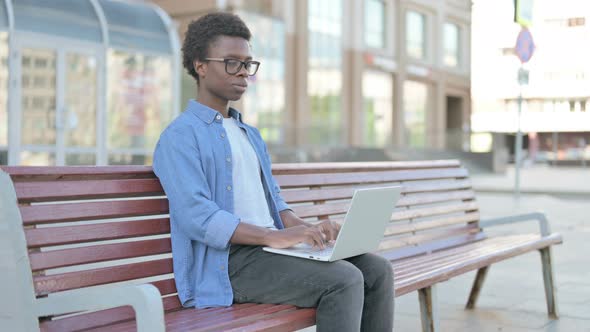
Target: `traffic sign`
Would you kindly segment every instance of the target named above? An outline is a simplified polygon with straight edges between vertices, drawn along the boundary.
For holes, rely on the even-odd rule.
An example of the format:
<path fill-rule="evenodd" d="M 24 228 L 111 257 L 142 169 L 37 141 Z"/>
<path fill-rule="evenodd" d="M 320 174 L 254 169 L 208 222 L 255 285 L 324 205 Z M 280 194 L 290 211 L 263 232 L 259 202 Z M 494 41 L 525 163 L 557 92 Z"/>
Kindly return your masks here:
<path fill-rule="evenodd" d="M 532 36 L 531 32 L 525 27 L 523 27 L 518 35 L 515 48 L 515 52 L 518 57 L 522 63 L 528 62 L 532 56 L 535 49 L 535 45 Z"/>

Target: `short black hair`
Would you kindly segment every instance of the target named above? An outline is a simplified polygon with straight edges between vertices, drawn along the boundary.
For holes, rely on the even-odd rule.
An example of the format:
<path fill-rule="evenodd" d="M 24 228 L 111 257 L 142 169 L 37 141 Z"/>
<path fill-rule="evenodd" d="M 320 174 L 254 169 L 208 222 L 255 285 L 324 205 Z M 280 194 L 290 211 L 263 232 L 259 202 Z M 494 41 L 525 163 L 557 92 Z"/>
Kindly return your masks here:
<path fill-rule="evenodd" d="M 209 46 L 220 36 L 224 36 L 241 37 L 250 42 L 251 32 L 241 18 L 234 14 L 223 12 L 215 12 L 203 16 L 198 19 L 191 22 L 188 27 L 182 48 L 183 62 L 183 66 L 192 77 L 199 83 L 199 77 L 194 68 L 194 60 L 204 61 L 208 56 Z"/>

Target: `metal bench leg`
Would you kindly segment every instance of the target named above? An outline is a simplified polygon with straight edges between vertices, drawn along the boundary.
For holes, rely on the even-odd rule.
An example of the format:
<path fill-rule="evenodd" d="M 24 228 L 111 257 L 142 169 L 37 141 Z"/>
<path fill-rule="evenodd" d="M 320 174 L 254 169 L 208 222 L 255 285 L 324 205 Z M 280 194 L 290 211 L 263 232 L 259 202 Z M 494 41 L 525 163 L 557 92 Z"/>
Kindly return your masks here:
<path fill-rule="evenodd" d="M 482 286 L 488 271 L 489 267 L 490 266 L 485 266 L 485 267 L 478 269 L 475 279 L 473 283 L 471 291 L 466 305 L 466 309 L 474 309 L 476 303 Z"/>
<path fill-rule="evenodd" d="M 539 250 L 541 255 L 542 266 L 545 291 L 546 295 L 547 305 L 548 314 L 551 319 L 558 319 L 558 309 L 556 297 L 556 289 L 554 283 L 554 277 L 552 265 L 552 261 L 550 247 Z"/>
<path fill-rule="evenodd" d="M 439 327 L 438 312 L 438 307 L 435 284 L 432 286 L 418 290 L 420 307 L 422 327 L 422 332 L 435 332 L 440 331 Z"/>

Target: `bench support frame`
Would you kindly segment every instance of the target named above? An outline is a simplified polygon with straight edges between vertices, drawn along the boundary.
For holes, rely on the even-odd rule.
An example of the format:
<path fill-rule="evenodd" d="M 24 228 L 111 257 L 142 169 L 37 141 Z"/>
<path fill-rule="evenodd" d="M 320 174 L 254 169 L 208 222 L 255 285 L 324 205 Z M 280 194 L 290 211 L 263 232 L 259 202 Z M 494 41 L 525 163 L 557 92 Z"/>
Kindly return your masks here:
<path fill-rule="evenodd" d="M 485 267 L 478 269 L 468 300 L 466 305 L 466 309 L 470 310 L 474 308 L 480 293 L 481 288 L 489 270 L 489 266 L 485 266 Z"/>
<path fill-rule="evenodd" d="M 543 275 L 545 292 L 546 296 L 548 316 L 552 319 L 558 319 L 558 309 L 556 295 L 556 289 L 554 283 L 555 278 L 553 273 L 552 262 L 551 248 L 547 247 L 539 250 L 541 256 Z"/>
<path fill-rule="evenodd" d="M 539 250 L 541 256 L 542 268 L 547 305 L 548 316 L 552 319 L 558 319 L 558 309 L 552 261 L 551 248 L 547 247 Z M 480 221 L 480 227 L 484 228 L 492 226 L 496 226 L 516 223 L 518 222 L 537 221 L 539 225 L 539 231 L 541 236 L 547 236 L 551 234 L 549 223 L 545 214 L 540 212 L 531 213 L 485 220 Z M 473 299 L 473 289 L 466 307 L 468 309 L 473 309 L 477 297 L 477 293 Z M 479 282 L 478 288 L 481 288 L 485 274 L 479 281 L 481 268 L 477 274 L 474 286 Z M 475 292 L 479 293 L 479 289 Z"/>
<path fill-rule="evenodd" d="M 424 288 L 418 290 L 420 309 L 420 313 L 423 332 L 435 332 L 440 331 L 439 325 L 438 308 L 438 301 L 437 297 L 436 284 L 428 287 Z"/>

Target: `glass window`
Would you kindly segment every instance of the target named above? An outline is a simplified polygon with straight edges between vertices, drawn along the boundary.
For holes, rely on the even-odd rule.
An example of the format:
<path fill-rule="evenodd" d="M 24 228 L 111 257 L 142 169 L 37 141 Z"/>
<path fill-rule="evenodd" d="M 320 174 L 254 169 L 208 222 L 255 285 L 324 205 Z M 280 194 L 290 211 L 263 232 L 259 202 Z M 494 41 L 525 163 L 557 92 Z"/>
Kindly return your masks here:
<path fill-rule="evenodd" d="M 0 29 L 7 29 L 9 24 L 8 19 L 7 11 L 5 1 L 0 1 Z"/>
<path fill-rule="evenodd" d="M 96 60 L 94 56 L 70 53 L 66 57 L 66 77 L 65 100 L 66 106 L 64 110 L 65 126 L 66 131 L 65 140 L 66 147 L 88 147 L 92 148 L 96 147 L 96 119 L 97 81 Z"/>
<path fill-rule="evenodd" d="M 374 147 L 384 147 L 388 145 L 392 142 L 393 105 L 393 84 L 392 75 L 387 73 L 370 70 L 366 70 L 363 75 L 362 87 L 363 97 L 363 142 L 365 146 Z"/>
<path fill-rule="evenodd" d="M 8 146 L 8 132 L 7 134 L 8 126 L 8 89 L 8 32 L 0 32 L 0 149 L 4 146 Z"/>
<path fill-rule="evenodd" d="M 250 0 L 246 1 L 240 0 L 233 0 L 231 5 L 233 5 L 241 9 L 241 10 L 245 10 L 251 13 L 256 13 L 261 14 L 266 16 L 270 16 L 278 18 L 283 18 L 286 4 L 286 1 L 264 0 Z M 237 14 L 243 18 L 244 12 Z M 250 22 L 246 22 L 249 28 L 251 27 Z M 257 36 L 253 34 L 254 37 Z"/>
<path fill-rule="evenodd" d="M 404 97 L 403 101 L 405 130 L 405 139 L 407 147 L 425 147 L 426 139 L 426 113 L 428 98 L 428 86 L 423 83 L 412 81 L 406 81 L 404 84 Z"/>
<path fill-rule="evenodd" d="M 444 23 L 444 32 L 443 30 L 444 37 L 443 44 L 444 50 L 443 61 L 444 65 L 451 67 L 458 67 L 460 62 L 460 33 L 459 26 L 455 24 L 451 23 Z"/>
<path fill-rule="evenodd" d="M 379 49 L 385 48 L 385 8 L 386 6 L 383 0 L 367 0 L 365 3 L 365 42 L 368 47 Z"/>
<path fill-rule="evenodd" d="M 109 73 L 108 92 L 107 129 L 109 155 L 109 160 L 114 160 L 122 162 L 129 161 L 134 164 L 147 162 L 147 158 L 112 159 L 111 154 L 132 150 L 136 153 L 145 157 L 151 155 L 161 131 L 168 125 L 172 117 L 172 66 L 169 58 L 143 55 L 111 50 L 108 57 L 108 69 Z"/>
<path fill-rule="evenodd" d="M 407 55 L 414 58 L 419 59 L 426 59 L 426 19 L 425 15 L 415 11 L 408 11 L 406 15 L 406 45 Z"/>
<path fill-rule="evenodd" d="M 246 121 L 259 129 L 264 140 L 270 144 L 282 144 L 284 140 L 285 83 L 285 27 L 283 21 L 263 15 L 243 12 L 238 14 L 245 21 L 252 32 L 253 37 L 251 41 L 254 58 L 262 62 L 259 70 L 255 76 L 250 77 L 250 85 L 244 99 L 244 111 Z"/>
<path fill-rule="evenodd" d="M 21 141 L 23 145 L 32 145 L 55 146 L 57 133 L 56 126 L 56 92 L 55 84 L 42 84 L 46 82 L 54 81 L 56 76 L 56 71 L 54 66 L 44 66 L 40 67 L 32 66 L 25 66 L 23 63 L 21 71 L 22 77 L 32 78 L 33 84 L 25 85 L 21 85 L 21 107 L 22 113 L 21 136 Z M 56 56 L 55 51 L 47 49 L 30 49 L 26 48 L 22 50 L 22 58 L 23 62 L 29 58 L 31 63 L 47 64 L 55 63 Z M 27 165 L 26 160 L 21 159 L 22 165 Z"/>
<path fill-rule="evenodd" d="M 341 117 L 342 59 L 342 0 L 324 0 L 320 1 L 308 0 L 309 58 L 309 70 L 307 80 L 311 112 L 311 119 L 305 125 L 304 131 L 310 144 L 334 145 L 342 144 L 341 137 L 342 121 Z"/>
<path fill-rule="evenodd" d="M 19 165 L 24 166 L 51 166 L 56 164 L 55 152 L 42 152 L 20 151 L 20 161 Z"/>
<path fill-rule="evenodd" d="M 7 148 L 8 142 L 8 70 L 8 32 L 0 32 L 0 165 L 6 165 L 8 162 Z"/>

